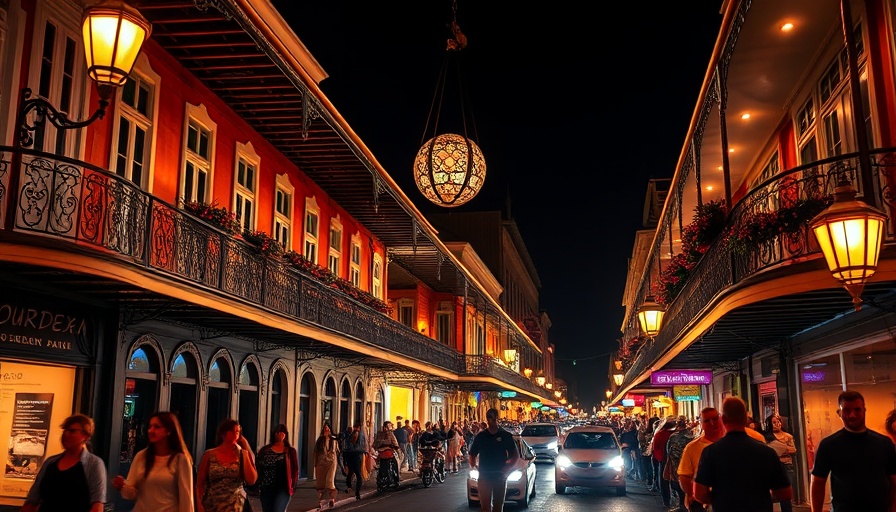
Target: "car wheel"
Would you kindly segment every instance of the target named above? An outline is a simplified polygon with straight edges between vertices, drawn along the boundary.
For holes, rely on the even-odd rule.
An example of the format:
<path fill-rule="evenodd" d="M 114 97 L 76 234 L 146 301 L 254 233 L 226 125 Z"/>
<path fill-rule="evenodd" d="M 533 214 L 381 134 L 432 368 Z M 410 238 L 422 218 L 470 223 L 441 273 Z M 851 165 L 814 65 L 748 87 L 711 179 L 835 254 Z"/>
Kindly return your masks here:
<path fill-rule="evenodd" d="M 479 508 L 480 506 L 478 501 L 475 501 L 468 498 L 468 507 L 473 508 Z"/>
<path fill-rule="evenodd" d="M 556 494 L 565 494 L 566 490 L 565 486 L 559 484 L 555 484 L 555 490 Z"/>
<path fill-rule="evenodd" d="M 619 496 L 626 496 L 627 492 L 626 489 L 627 488 L 623 486 L 621 487 L 617 487 L 616 490 L 616 495 Z"/>
<path fill-rule="evenodd" d="M 524 509 L 529 507 L 530 495 L 529 488 L 525 489 L 523 495 L 523 499 L 517 502 L 518 507 Z"/>

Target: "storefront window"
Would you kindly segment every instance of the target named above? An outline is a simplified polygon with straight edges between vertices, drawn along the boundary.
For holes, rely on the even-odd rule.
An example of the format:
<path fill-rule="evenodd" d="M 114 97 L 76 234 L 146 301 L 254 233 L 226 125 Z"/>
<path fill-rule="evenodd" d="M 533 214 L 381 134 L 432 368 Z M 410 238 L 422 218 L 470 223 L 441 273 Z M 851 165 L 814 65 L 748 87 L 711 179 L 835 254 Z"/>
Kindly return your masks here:
<path fill-rule="evenodd" d="M 258 439 L 259 435 L 258 429 L 259 415 L 259 384 L 260 380 L 258 368 L 253 362 L 244 362 L 240 371 L 239 378 L 238 411 L 238 417 L 242 430 L 244 436 L 254 445 L 254 440 Z M 268 441 L 265 437 L 258 441 L 263 445 Z"/>
<path fill-rule="evenodd" d="M 223 357 L 219 357 L 213 363 L 209 371 L 209 381 L 206 418 L 206 446 L 214 446 L 217 428 L 222 421 L 230 417 L 230 411 L 231 405 L 230 398 L 232 394 L 230 390 L 231 374 L 229 361 Z M 255 446 L 255 438 L 246 436 L 253 449 Z M 244 430 L 243 435 L 247 434 Z"/>
<path fill-rule="evenodd" d="M 811 468 L 814 463 L 814 453 L 819 441 L 842 427 L 842 423 L 837 415 L 837 399 L 842 390 L 840 359 L 839 353 L 800 363 L 799 368 L 800 381 L 802 389 L 803 409 L 806 437 L 805 441 L 808 459 L 806 467 Z"/>
<path fill-rule="evenodd" d="M 893 340 L 889 339 L 861 347 L 844 353 L 844 371 L 847 383 L 846 390 L 857 391 L 863 395 L 866 405 L 866 427 L 886 435 L 884 427 L 886 414 L 896 407 L 896 398 L 894 398 L 894 389 L 896 389 L 896 353 Z"/>

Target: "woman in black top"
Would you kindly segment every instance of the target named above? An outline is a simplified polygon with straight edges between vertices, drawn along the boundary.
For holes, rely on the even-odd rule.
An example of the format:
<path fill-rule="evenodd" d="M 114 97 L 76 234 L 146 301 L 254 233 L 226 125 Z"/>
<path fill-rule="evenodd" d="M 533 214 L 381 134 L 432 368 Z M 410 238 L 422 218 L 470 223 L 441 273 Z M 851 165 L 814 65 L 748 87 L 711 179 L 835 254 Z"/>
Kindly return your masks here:
<path fill-rule="evenodd" d="M 280 423 L 272 431 L 271 443 L 259 449 L 256 459 L 256 464 L 259 474 L 260 499 L 263 512 L 285 512 L 298 481 L 298 466 L 297 451 L 289 444 L 287 427 Z"/>

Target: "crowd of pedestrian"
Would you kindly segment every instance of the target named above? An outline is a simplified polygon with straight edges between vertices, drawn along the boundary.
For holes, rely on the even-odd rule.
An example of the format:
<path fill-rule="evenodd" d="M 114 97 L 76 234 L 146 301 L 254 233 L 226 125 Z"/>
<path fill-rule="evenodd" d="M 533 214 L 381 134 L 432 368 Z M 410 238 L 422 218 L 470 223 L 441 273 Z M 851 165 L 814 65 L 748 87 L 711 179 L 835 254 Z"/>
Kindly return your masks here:
<path fill-rule="evenodd" d="M 684 417 L 617 417 L 601 420 L 615 429 L 623 452 L 626 478 L 643 481 L 649 490 L 657 493 L 671 512 L 735 512 L 772 512 L 776 502 L 782 512 L 791 512 L 795 483 L 794 457 L 798 450 L 793 435 L 785 430 L 784 418 L 773 413 L 760 424 L 749 415 L 745 402 L 736 396 L 724 399 L 720 411 L 710 406 L 701 410 L 699 421 L 693 422 Z M 262 512 L 285 512 L 298 484 L 299 462 L 285 425 L 274 426 L 269 443 L 253 453 L 236 420 L 227 418 L 218 426 L 216 446 L 205 452 L 195 471 L 176 415 L 162 410 L 148 418 L 147 447 L 136 453 L 127 476 L 118 475 L 110 481 L 123 499 L 134 502 L 132 512 L 243 512 L 247 502 L 247 486 L 259 489 Z M 479 470 L 480 501 L 483 512 L 502 510 L 506 474 L 518 455 L 511 432 L 498 424 L 498 411 L 490 408 L 483 423 L 466 419 L 449 423 L 402 419 L 386 422 L 370 441 L 358 420 L 349 431 L 336 434 L 326 422 L 314 446 L 314 471 L 320 509 L 333 507 L 337 495 L 336 474 L 340 470 L 345 479 L 345 490 L 359 500 L 361 485 L 372 470 L 376 447 L 393 447 L 399 469 L 416 472 L 419 449 L 433 447 L 444 451 L 447 472 L 456 474 L 463 463 Z M 821 512 L 829 497 L 833 511 L 896 512 L 896 409 L 886 416 L 883 435 L 867 428 L 865 421 L 865 403 L 862 394 L 847 390 L 838 396 L 837 413 L 844 427 L 821 440 L 815 452 L 809 489 L 811 512 Z M 61 424 L 63 452 L 45 459 L 22 507 L 22 512 L 102 512 L 107 501 L 105 463 L 88 449 L 95 425 L 90 417 L 75 413 Z"/>
<path fill-rule="evenodd" d="M 670 512 L 694 512 L 710 510 L 714 512 L 755 512 L 792 512 L 796 483 L 795 455 L 798 451 L 794 436 L 785 430 L 785 420 L 779 414 L 771 414 L 760 423 L 749 414 L 745 402 L 737 397 L 727 397 L 720 408 L 707 407 L 702 410 L 698 421 L 692 422 L 683 416 L 653 417 L 641 416 L 603 418 L 598 421 L 615 429 L 622 451 L 627 479 L 642 481 L 650 492 L 656 492 Z M 816 450 L 809 488 L 811 512 L 822 512 L 828 501 L 833 512 L 854 511 L 896 512 L 896 409 L 886 416 L 883 436 L 865 426 L 865 402 L 860 392 L 846 391 L 839 395 L 837 412 L 844 428 L 824 438 Z M 826 495 L 829 480 L 830 495 Z"/>

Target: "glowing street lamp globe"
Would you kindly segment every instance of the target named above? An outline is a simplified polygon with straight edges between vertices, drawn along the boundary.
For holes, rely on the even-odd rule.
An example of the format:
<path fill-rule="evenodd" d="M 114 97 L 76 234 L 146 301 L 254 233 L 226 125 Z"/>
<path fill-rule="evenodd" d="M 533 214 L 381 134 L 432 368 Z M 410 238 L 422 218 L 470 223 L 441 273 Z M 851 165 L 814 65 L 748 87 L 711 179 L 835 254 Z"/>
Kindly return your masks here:
<path fill-rule="evenodd" d="M 420 147 L 414 162 L 414 178 L 419 190 L 429 200 L 439 206 L 454 207 L 465 204 L 478 194 L 483 185 L 486 172 L 486 164 L 480 148 L 470 139 L 456 134 L 447 133 L 435 136 Z"/>
<path fill-rule="evenodd" d="M 121 86 L 127 79 L 143 44 L 151 32 L 151 25 L 136 9 L 120 1 L 102 1 L 89 8 L 85 13 L 82 24 L 83 38 L 86 46 L 85 51 L 88 74 L 99 86 Z"/>

